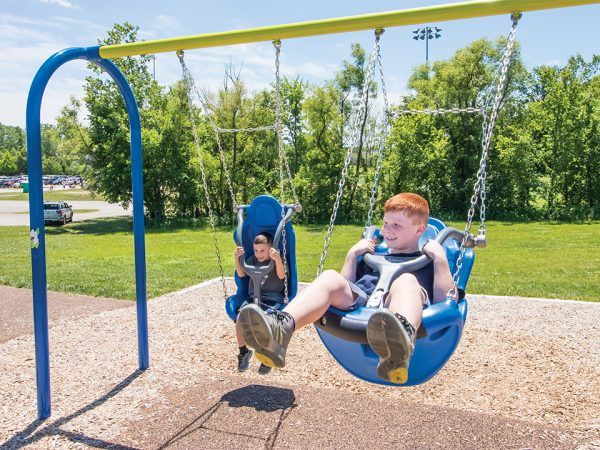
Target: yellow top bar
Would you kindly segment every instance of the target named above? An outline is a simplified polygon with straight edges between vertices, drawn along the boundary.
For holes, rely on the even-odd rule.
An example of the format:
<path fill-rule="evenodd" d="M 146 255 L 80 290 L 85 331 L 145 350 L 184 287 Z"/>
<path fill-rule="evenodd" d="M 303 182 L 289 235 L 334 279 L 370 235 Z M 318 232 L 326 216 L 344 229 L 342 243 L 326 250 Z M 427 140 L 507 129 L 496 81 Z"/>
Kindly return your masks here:
<path fill-rule="evenodd" d="M 99 53 L 102 58 L 113 58 L 145 54 L 151 54 L 197 48 L 202 48 L 303 37 L 411 25 L 513 13 L 594 4 L 600 3 L 600 0 L 477 0 L 381 13 L 377 13 L 272 26 L 199 35 L 105 46 L 100 48 Z"/>

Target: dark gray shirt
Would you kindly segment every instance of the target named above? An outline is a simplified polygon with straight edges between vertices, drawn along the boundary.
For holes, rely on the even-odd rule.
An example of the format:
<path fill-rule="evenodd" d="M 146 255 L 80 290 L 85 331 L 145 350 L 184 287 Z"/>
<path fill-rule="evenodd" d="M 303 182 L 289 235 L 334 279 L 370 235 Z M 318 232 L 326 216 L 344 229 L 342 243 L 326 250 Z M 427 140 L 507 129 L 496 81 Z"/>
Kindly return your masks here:
<path fill-rule="evenodd" d="M 285 298 L 284 293 L 285 287 L 284 280 L 278 278 L 275 265 L 272 270 L 262 278 L 260 289 L 261 297 L 262 302 L 266 300 L 278 303 L 283 303 Z M 246 260 L 247 264 L 258 267 L 268 266 L 270 259 L 263 262 L 259 262 L 253 254 Z M 254 297 L 254 284 L 252 278 L 249 279 L 249 294 L 250 298 Z"/>
<path fill-rule="evenodd" d="M 365 292 L 369 296 L 372 294 L 380 277 L 380 273 L 375 271 L 365 263 L 364 259 L 362 257 L 357 264 L 356 276 L 356 280 L 355 284 Z M 416 278 L 420 286 L 425 289 L 432 304 L 434 300 L 433 292 L 434 282 L 434 266 L 432 260 L 426 266 L 412 273 Z M 420 252 L 413 253 L 396 253 L 395 256 L 417 257 L 423 254 Z"/>

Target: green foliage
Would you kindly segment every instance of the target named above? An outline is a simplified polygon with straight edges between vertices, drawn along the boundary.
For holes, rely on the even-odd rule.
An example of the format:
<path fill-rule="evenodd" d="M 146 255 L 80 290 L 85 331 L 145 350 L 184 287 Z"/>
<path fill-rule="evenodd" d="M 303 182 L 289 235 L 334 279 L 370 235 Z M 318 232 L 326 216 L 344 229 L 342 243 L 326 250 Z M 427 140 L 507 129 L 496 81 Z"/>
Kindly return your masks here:
<path fill-rule="evenodd" d="M 57 125 L 41 124 L 42 167 L 44 174 L 57 174 L 78 175 L 82 173 L 83 167 L 81 160 L 81 148 L 80 143 L 81 135 L 74 136 L 70 128 L 73 113 L 76 115 L 79 104 L 77 100 L 72 98 L 71 103 L 63 108 L 57 118 Z M 0 124 L 0 175 L 14 175 L 27 173 L 27 156 L 25 131 L 19 127 L 13 127 Z M 86 133 L 83 129 L 77 133 Z"/>
<path fill-rule="evenodd" d="M 119 58 L 114 62 L 131 84 L 139 107 L 142 127 L 144 198 L 145 208 L 150 219 L 160 221 L 173 214 L 184 217 L 191 217 L 198 214 L 197 170 L 193 163 L 190 119 L 186 112 L 189 108 L 187 97 L 181 84 L 176 84 L 167 91 L 152 80 L 148 68 L 149 56 Z M 97 74 L 86 78 L 85 101 L 89 114 L 89 153 L 91 164 L 90 179 L 92 188 L 103 195 L 108 201 L 128 204 L 132 198 L 130 174 L 131 170 L 128 120 L 123 99 L 116 85 L 100 73 L 101 69 L 93 64 L 89 67 Z M 115 25 L 108 33 L 108 37 L 98 43 L 105 45 L 136 41 L 138 28 L 128 23 Z"/>
<path fill-rule="evenodd" d="M 183 83 L 161 88 L 151 77 L 147 67 L 150 56 L 118 58 L 115 62 L 131 84 L 140 107 L 143 146 L 145 206 L 148 219 L 159 222 L 206 218 L 210 205 L 221 224 L 233 221 L 231 191 L 239 204 L 249 203 L 258 194 L 270 193 L 289 203 L 293 199 L 288 185 L 281 193 L 277 135 L 271 130 L 249 132 L 215 133 L 214 127 L 237 129 L 275 125 L 275 86 L 252 93 L 243 82 L 241 69 L 231 64 L 226 68 L 221 89 L 203 93 L 203 109 L 190 103 Z M 539 67 L 530 72 L 525 69 L 517 43 L 513 53 L 501 109 L 489 150 L 487 184 L 487 213 L 490 218 L 539 220 L 548 219 L 591 220 L 599 218 L 600 178 L 600 97 L 599 56 L 588 62 L 574 55 L 564 67 Z M 381 137 L 373 101 L 379 93 L 373 80 L 364 99 L 359 94 L 364 88 L 367 53 L 359 44 L 352 44 L 349 61 L 343 61 L 340 70 L 320 85 L 312 85 L 298 77 L 281 79 L 281 110 L 286 154 L 297 193 L 305 211 L 298 219 L 307 223 L 328 222 L 336 195 L 348 146 L 353 145 L 346 183 L 337 217 L 338 223 L 363 223 L 367 214 Z M 377 206 L 399 191 L 414 191 L 428 198 L 433 212 L 448 217 L 465 217 L 481 160 L 482 116 L 462 113 L 439 115 L 396 115 L 388 135 Z M 92 188 L 110 201 L 128 204 L 131 200 L 129 129 L 124 103 L 116 85 L 92 65 L 95 74 L 86 79 L 85 96 L 89 127 L 77 121 L 81 105 L 75 98 L 62 110 L 56 126 L 43 126 L 44 171 L 59 173 L 86 172 Z M 506 39 L 477 39 L 446 60 L 416 67 L 408 83 L 409 93 L 391 101 L 396 113 L 404 109 L 481 107 L 489 102 Z M 23 173 L 26 166 L 23 130 L 0 126 L 0 173 Z M 138 28 L 126 23 L 114 26 L 101 45 L 136 41 Z M 194 114 L 198 127 L 198 141 L 194 140 L 191 119 Z M 200 157 L 206 172 L 206 194 L 200 171 Z M 355 142 L 351 142 L 351 124 L 356 126 Z"/>
<path fill-rule="evenodd" d="M 534 70 L 531 81 L 533 97 L 528 105 L 528 111 L 532 119 L 530 138 L 537 150 L 539 159 L 541 178 L 540 194 L 545 201 L 544 212 L 546 217 L 563 219 L 576 218 L 596 218 L 600 216 L 600 182 L 598 178 L 600 169 L 600 56 L 596 56 L 588 63 L 580 56 L 571 57 L 564 68 L 543 66 Z"/>

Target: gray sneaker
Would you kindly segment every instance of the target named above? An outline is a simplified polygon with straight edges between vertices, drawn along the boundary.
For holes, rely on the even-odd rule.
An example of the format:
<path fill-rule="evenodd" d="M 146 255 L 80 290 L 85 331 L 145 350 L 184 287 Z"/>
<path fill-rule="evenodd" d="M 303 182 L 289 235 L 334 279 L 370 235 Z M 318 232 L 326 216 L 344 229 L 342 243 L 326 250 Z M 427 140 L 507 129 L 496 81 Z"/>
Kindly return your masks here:
<path fill-rule="evenodd" d="M 248 349 L 248 350 L 244 355 L 240 354 L 238 354 L 238 367 L 237 365 L 238 372 L 242 372 L 246 371 L 249 367 L 249 366 L 253 352 L 252 350 Z"/>
<path fill-rule="evenodd" d="M 265 365 L 261 363 L 260 367 L 259 365 L 258 373 L 261 375 L 266 375 L 271 372 L 271 367 Z"/>
<path fill-rule="evenodd" d="M 367 325 L 367 337 L 369 344 L 373 350 L 380 358 L 377 368 L 377 373 L 380 378 L 396 384 L 403 384 L 407 382 L 409 364 L 414 350 L 416 333 L 414 327 L 402 316 L 385 309 L 380 309 L 371 315 Z"/>
<path fill-rule="evenodd" d="M 293 317 L 287 313 L 277 311 L 267 314 L 256 304 L 250 304 L 242 308 L 238 316 L 237 324 L 247 344 L 255 349 L 257 359 L 263 364 L 270 367 L 276 367 L 281 368 L 285 366 L 285 357 L 288 344 L 294 331 L 295 326 Z"/>

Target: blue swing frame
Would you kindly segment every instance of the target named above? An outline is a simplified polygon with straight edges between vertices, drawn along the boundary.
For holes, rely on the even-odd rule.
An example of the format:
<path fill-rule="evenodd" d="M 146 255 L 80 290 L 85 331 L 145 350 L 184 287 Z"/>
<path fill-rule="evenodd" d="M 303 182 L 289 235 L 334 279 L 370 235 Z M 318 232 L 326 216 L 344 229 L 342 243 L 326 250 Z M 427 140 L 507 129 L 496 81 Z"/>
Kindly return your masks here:
<path fill-rule="evenodd" d="M 426 382 L 438 373 L 449 359 L 458 345 L 467 314 L 467 302 L 464 297 L 457 303 L 450 301 L 439 302 L 424 309 L 422 327 L 428 335 L 417 340 L 409 369 L 409 375 L 407 383 L 399 385 L 380 379 L 375 371 L 379 358 L 368 344 L 344 340 L 317 327 L 317 331 L 324 345 L 340 365 L 354 376 L 372 383 L 395 386 L 412 386 Z M 465 249 L 458 287 L 464 293 L 474 261 L 474 253 L 472 249 Z M 455 239 L 448 239 L 444 244 L 451 272 L 454 273 L 456 262 L 460 253 L 459 244 Z M 359 321 L 368 321 L 367 307 L 363 307 L 353 311 L 345 311 L 334 308 L 328 310 L 336 316 L 347 317 Z M 437 219 L 430 217 L 427 230 L 421 238 L 421 244 L 434 237 L 445 227 L 444 223 Z"/>
<path fill-rule="evenodd" d="M 242 240 L 246 259 L 254 254 L 253 245 L 254 239 L 260 232 L 267 232 L 274 236 L 281 219 L 282 206 L 274 197 L 267 195 L 261 195 L 256 197 L 246 209 L 246 215 L 242 229 Z M 288 298 L 291 302 L 297 293 L 298 286 L 295 249 L 295 233 L 291 221 L 285 225 L 288 274 Z M 228 298 L 225 303 L 225 309 L 231 320 L 236 321 L 239 307 L 249 298 L 248 291 L 250 277 L 239 277 L 234 269 L 235 282 L 237 287 L 236 293 Z M 278 248 L 283 256 L 283 240 L 281 240 Z M 238 230 L 234 230 L 233 237 L 235 242 L 235 234 Z"/>

